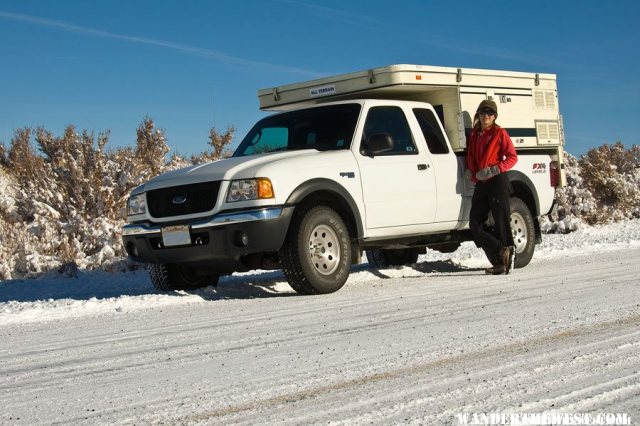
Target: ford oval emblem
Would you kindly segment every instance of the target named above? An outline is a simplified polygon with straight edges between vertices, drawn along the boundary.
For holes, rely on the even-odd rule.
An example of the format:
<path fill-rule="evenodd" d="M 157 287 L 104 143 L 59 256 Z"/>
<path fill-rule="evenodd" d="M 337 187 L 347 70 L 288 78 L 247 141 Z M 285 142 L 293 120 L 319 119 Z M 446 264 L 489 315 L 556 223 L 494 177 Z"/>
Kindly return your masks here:
<path fill-rule="evenodd" d="M 177 195 L 173 197 L 172 202 L 174 204 L 182 204 L 186 202 L 187 201 L 187 197 L 184 195 Z"/>

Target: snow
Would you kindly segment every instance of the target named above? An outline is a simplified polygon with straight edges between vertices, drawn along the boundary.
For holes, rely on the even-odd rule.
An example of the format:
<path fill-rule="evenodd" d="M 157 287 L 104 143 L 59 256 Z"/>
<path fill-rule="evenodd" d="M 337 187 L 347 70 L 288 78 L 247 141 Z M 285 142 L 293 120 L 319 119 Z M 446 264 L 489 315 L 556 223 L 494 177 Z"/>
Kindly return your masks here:
<path fill-rule="evenodd" d="M 355 266 L 345 288 L 328 296 L 296 296 L 279 271 L 258 271 L 221 278 L 218 288 L 159 294 L 154 291 L 145 272 L 113 273 L 79 270 L 76 278 L 46 277 L 33 280 L 0 281 L 0 424 L 68 423 L 267 424 L 458 424 L 458 413 L 627 412 L 635 425 L 640 419 L 640 276 L 640 220 L 597 227 L 583 227 L 570 234 L 545 235 L 530 265 L 507 276 L 486 276 L 481 269 L 488 265 L 481 252 L 468 242 L 453 254 L 427 253 L 413 266 L 376 270 L 365 264 Z"/>
<path fill-rule="evenodd" d="M 178 291 L 166 294 L 156 294 L 146 272 L 142 270 L 126 273 L 111 273 L 100 271 L 79 271 L 77 277 L 65 278 L 59 276 L 36 279 L 0 281 L 0 324 L 48 321 L 131 311 L 169 305 L 195 304 L 229 298 L 252 298 L 258 293 L 286 294 L 292 292 L 281 272 L 257 271 L 249 273 L 238 273 L 221 279 L 218 287 L 189 292 Z M 568 261 L 574 256 L 630 248 L 640 248 L 640 221 L 630 220 L 605 226 L 585 227 L 570 234 L 554 234 L 544 235 L 542 244 L 536 246 L 534 262 L 562 259 Z M 423 277 L 442 274 L 462 268 L 480 268 L 489 266 L 481 251 L 470 242 L 463 244 L 455 253 L 443 254 L 433 251 L 420 256 L 416 265 L 380 270 L 371 270 L 366 263 L 355 267 L 345 286 L 370 285 L 372 281 L 392 278 Z"/>

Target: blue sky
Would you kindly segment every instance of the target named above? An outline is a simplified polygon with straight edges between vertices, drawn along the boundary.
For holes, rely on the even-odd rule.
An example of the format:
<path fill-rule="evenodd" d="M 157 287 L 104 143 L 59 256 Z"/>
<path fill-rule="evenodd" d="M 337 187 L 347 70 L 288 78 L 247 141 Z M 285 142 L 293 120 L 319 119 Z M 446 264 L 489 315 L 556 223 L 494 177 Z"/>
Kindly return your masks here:
<path fill-rule="evenodd" d="M 558 74 L 559 104 L 565 123 L 566 151 L 578 156 L 592 147 L 621 140 L 627 147 L 638 143 L 637 118 L 640 93 L 640 2 L 634 1 L 432 1 L 288 0 L 146 1 L 0 0 L 0 140 L 8 146 L 17 128 L 42 126 L 59 135 L 68 124 L 95 132 L 111 131 L 109 147 L 134 145 L 136 127 L 147 114 L 165 131 L 172 150 L 188 155 L 206 149 L 208 131 L 213 125 L 223 130 L 229 123 L 237 127 L 236 143 L 264 113 L 258 111 L 257 89 L 399 63 L 522 71 Z"/>

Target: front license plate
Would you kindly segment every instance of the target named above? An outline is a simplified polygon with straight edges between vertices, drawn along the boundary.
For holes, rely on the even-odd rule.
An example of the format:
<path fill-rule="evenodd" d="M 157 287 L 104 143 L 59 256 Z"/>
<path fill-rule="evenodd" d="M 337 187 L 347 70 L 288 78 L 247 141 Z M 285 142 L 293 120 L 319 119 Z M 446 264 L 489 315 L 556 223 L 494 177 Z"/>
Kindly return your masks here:
<path fill-rule="evenodd" d="M 162 227 L 162 237 L 164 246 L 172 246 L 189 245 L 191 244 L 191 240 L 189 231 L 189 227 L 185 225 L 179 225 L 175 226 Z"/>

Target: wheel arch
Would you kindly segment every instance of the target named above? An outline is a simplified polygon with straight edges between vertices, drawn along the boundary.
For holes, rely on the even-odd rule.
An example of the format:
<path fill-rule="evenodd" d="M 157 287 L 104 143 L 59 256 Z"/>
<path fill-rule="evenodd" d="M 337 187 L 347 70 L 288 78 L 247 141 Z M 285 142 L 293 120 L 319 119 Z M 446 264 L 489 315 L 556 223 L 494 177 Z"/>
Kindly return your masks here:
<path fill-rule="evenodd" d="M 349 229 L 353 237 L 360 238 L 364 235 L 364 230 L 359 209 L 355 201 L 351 195 L 344 187 L 329 179 L 318 178 L 304 182 L 295 189 L 288 198 L 286 204 L 298 206 L 305 205 L 324 204 L 331 207 L 342 217 Z"/>
<path fill-rule="evenodd" d="M 526 204 L 533 218 L 535 231 L 536 243 L 540 243 L 542 240 L 540 227 L 538 218 L 540 214 L 540 203 L 535 186 L 529 177 L 517 170 L 511 170 L 506 173 L 513 190 L 512 196 L 519 198 Z"/>

